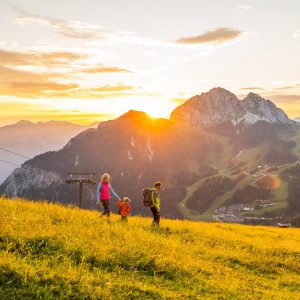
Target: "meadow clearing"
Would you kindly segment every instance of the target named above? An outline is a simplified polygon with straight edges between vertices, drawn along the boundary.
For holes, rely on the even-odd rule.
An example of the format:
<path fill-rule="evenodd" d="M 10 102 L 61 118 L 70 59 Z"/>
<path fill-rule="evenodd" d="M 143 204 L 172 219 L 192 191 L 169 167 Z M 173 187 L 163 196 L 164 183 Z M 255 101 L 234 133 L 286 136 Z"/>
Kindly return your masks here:
<path fill-rule="evenodd" d="M 128 224 L 119 223 L 119 215 L 113 215 L 109 224 L 104 219 L 100 219 L 98 212 L 42 202 L 32 202 L 20 199 L 13 200 L 0 198 L 0 299 L 230 299 L 300 299 L 300 229 L 197 222 L 161 219 L 161 229 L 151 229 L 151 218 L 137 217 L 130 217 Z"/>

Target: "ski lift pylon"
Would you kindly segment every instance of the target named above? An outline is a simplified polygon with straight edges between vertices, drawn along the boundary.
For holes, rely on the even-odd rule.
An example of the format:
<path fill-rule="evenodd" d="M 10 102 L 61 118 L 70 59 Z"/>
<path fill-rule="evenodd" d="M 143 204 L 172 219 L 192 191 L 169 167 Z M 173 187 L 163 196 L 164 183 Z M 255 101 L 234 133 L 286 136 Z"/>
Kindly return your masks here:
<path fill-rule="evenodd" d="M 67 173 L 66 182 L 68 184 L 79 184 L 79 198 L 78 205 L 81 209 L 82 206 L 83 190 L 83 184 L 96 184 L 97 182 L 97 174 L 95 173 Z"/>

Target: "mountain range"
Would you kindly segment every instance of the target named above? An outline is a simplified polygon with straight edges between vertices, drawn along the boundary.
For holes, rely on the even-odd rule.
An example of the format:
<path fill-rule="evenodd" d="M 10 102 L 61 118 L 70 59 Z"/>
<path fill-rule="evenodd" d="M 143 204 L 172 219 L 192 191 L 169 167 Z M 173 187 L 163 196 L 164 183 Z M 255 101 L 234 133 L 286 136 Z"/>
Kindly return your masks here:
<path fill-rule="evenodd" d="M 170 119 L 152 119 L 143 112 L 131 111 L 114 120 L 103 122 L 96 128 L 86 130 L 74 137 L 60 150 L 47 152 L 25 162 L 21 168 L 16 168 L 0 187 L 0 193 L 12 197 L 24 197 L 37 200 L 44 199 L 68 203 L 76 203 L 78 195 L 76 186 L 65 184 L 66 173 L 71 172 L 94 172 L 100 175 L 104 172 L 110 172 L 114 188 L 121 196 L 129 196 L 132 200 L 134 214 L 146 214 L 147 210 L 143 207 L 141 199 L 141 189 L 152 185 L 155 180 L 160 180 L 164 183 L 161 194 L 163 215 L 172 218 L 187 218 L 195 220 L 212 220 L 247 223 L 298 222 L 300 213 L 300 166 L 298 162 L 300 155 L 300 125 L 287 117 L 285 113 L 269 100 L 265 100 L 257 94 L 251 93 L 241 100 L 225 89 L 219 87 L 191 98 L 172 112 Z M 95 208 L 95 185 L 85 185 L 84 190 L 84 208 Z"/>
<path fill-rule="evenodd" d="M 95 127 L 96 123 L 89 126 L 83 126 L 67 122 L 57 121 L 40 122 L 34 123 L 26 120 L 22 120 L 15 124 L 0 127 L 0 148 L 8 150 L 22 155 L 23 156 L 18 156 L 12 153 L 0 149 L 0 159 L 6 161 L 11 162 L 17 165 L 21 164 L 27 160 L 26 157 L 31 158 L 47 151 L 53 151 L 58 150 L 66 144 L 70 138 L 85 130 L 90 127 Z M 0 176 L 0 183 L 4 181 L 16 166 L 1 161 Z"/>

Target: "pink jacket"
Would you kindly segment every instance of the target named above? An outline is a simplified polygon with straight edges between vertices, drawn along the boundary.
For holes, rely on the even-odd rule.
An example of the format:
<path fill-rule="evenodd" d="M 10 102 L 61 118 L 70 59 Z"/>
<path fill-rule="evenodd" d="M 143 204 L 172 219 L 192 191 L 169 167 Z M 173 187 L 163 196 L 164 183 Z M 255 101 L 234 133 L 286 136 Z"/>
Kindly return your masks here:
<path fill-rule="evenodd" d="M 109 200 L 111 195 L 110 196 L 111 192 L 116 199 L 120 198 L 113 189 L 110 183 L 106 183 L 100 182 L 98 185 L 97 191 L 96 192 L 96 196 L 97 202 L 100 202 L 100 200 Z"/>
<path fill-rule="evenodd" d="M 103 183 L 102 181 L 101 187 L 102 185 L 100 192 L 100 199 L 103 200 L 109 200 L 110 198 L 110 183 Z"/>

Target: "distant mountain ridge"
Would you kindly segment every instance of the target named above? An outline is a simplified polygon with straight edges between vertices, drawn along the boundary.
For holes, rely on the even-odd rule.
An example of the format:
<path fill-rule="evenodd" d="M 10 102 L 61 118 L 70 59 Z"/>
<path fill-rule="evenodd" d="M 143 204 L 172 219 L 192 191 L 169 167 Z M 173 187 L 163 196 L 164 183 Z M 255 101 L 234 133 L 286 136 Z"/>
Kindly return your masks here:
<path fill-rule="evenodd" d="M 90 126 L 84 126 L 63 121 L 33 122 L 26 120 L 21 120 L 17 123 L 0 127 L 0 147 L 1 147 L 28 157 L 33 157 L 44 152 L 52 150 L 58 150 L 66 144 L 70 138 L 85 130 L 90 127 Z M 26 159 L 1 150 L 0 151 L 0 159 L 8 161 L 17 164 L 22 164 Z M 15 166 L 2 162 L 1 161 L 0 176 L 0 183 L 11 173 Z M 91 126 L 95 127 L 95 124 L 91 125 Z"/>
<path fill-rule="evenodd" d="M 73 138 L 61 150 L 48 152 L 37 156 L 27 161 L 10 175 L 0 187 L 0 193 L 12 197 L 22 197 L 74 203 L 78 196 L 76 187 L 65 183 L 66 173 L 71 172 L 94 172 L 100 175 L 104 172 L 111 173 L 113 186 L 121 196 L 129 196 L 132 200 L 133 214 L 143 214 L 147 213 L 141 202 L 141 189 L 152 185 L 157 178 L 165 184 L 162 193 L 162 211 L 164 216 L 200 220 L 210 220 L 221 216 L 225 218 L 223 213 L 225 205 L 242 208 L 246 205 L 257 208 L 251 213 L 256 216 L 280 217 L 286 220 L 300 216 L 300 170 L 297 166 L 300 156 L 300 126 L 288 118 L 285 113 L 270 101 L 251 93 L 241 101 L 233 93 L 221 88 L 214 88 L 208 92 L 193 97 L 173 111 L 170 119 L 151 119 L 143 112 L 131 111 L 114 120 L 103 122 L 95 129 L 85 130 Z M 95 186 L 85 186 L 85 208 L 95 208 Z M 233 213 L 224 214 L 229 221 L 244 220 L 244 212 L 238 211 Z"/>
<path fill-rule="evenodd" d="M 19 121 L 18 122 L 11 124 L 4 125 L 0 127 L 1 130 L 5 128 L 5 129 L 10 128 L 15 128 L 19 126 L 32 126 L 36 127 L 43 126 L 53 126 L 57 125 L 58 126 L 63 125 L 75 128 L 90 128 L 97 127 L 99 123 L 99 122 L 92 123 L 87 125 L 82 125 L 66 121 L 54 120 L 44 121 L 46 122 L 41 121 L 35 122 L 23 119 Z"/>

